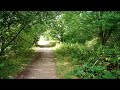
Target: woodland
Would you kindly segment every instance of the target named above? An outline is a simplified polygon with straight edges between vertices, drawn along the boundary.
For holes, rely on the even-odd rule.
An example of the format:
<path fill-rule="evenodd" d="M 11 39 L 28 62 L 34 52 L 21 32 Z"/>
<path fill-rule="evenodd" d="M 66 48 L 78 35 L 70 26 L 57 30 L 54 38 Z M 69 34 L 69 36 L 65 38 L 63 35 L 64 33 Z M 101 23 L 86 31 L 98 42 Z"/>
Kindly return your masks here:
<path fill-rule="evenodd" d="M 55 59 L 57 77 L 60 79 L 119 79 L 120 77 L 120 12 L 118 11 L 0 11 L 0 79 L 14 79 L 14 77 L 22 71 L 26 66 L 32 62 L 32 58 L 36 55 L 33 49 L 32 51 L 32 47 L 40 47 L 37 43 L 39 39 L 40 35 L 45 37 L 47 41 L 51 41 L 50 45 L 53 47 L 54 55 L 57 59 L 56 61 Z"/>

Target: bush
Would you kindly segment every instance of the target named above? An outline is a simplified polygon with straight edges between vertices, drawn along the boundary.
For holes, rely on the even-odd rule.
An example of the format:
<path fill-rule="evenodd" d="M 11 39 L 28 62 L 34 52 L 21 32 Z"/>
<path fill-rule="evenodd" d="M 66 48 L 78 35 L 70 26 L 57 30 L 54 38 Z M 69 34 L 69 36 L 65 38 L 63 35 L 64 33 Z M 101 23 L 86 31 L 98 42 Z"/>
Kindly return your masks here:
<path fill-rule="evenodd" d="M 56 50 L 56 54 L 57 53 L 62 56 L 71 56 L 73 58 L 78 58 L 79 56 L 83 56 L 81 54 L 85 53 L 84 50 L 85 49 L 83 45 L 81 44 L 75 43 L 77 44 L 67 44 L 65 43 L 61 45 L 61 47 Z"/>
<path fill-rule="evenodd" d="M 52 47 L 56 46 L 56 42 L 54 41 L 50 41 L 49 44 L 50 47 Z"/>
<path fill-rule="evenodd" d="M 18 54 L 14 56 L 10 57 L 0 61 L 0 79 L 12 79 L 26 67 L 28 63 L 29 64 L 32 60 L 33 55 L 34 57 L 34 53 L 31 49 L 31 51 L 22 52 L 20 55 L 20 52 L 18 56 Z"/>
<path fill-rule="evenodd" d="M 83 79 L 113 79 L 120 78 L 120 71 L 118 75 L 118 72 L 117 74 L 115 73 L 116 71 L 114 73 L 105 69 L 107 68 L 104 66 L 96 65 L 93 67 L 89 65 L 84 66 L 86 67 L 82 67 L 78 66 L 80 67 L 75 67 L 73 72 L 72 73 L 76 76 Z"/>
<path fill-rule="evenodd" d="M 75 44 L 67 44 L 65 43 L 61 45 L 61 47 L 56 50 L 56 53 L 61 57 L 70 57 L 69 62 L 71 62 L 74 66 L 74 71 L 70 72 L 74 75 L 80 78 L 82 78 L 87 79 L 85 78 L 92 79 L 90 78 L 95 79 L 109 79 L 120 78 L 120 74 L 119 70 L 120 66 L 120 48 L 116 47 L 115 48 L 111 48 L 107 46 L 105 46 L 97 45 L 91 48 L 89 48 L 83 45 L 77 43 Z M 68 73 L 67 76 L 69 76 Z"/>

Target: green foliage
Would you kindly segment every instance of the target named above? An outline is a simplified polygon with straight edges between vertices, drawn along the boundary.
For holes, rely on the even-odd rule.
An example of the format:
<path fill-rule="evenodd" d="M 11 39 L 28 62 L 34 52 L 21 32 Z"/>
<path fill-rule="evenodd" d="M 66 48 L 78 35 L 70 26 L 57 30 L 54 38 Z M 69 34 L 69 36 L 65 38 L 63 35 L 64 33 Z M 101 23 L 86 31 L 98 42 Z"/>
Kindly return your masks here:
<path fill-rule="evenodd" d="M 74 71 L 70 73 L 69 72 L 64 76 L 67 78 L 72 78 L 71 74 L 72 75 L 74 75 L 80 78 L 98 78 L 102 79 L 115 78 L 120 78 L 119 65 L 120 67 L 120 31 L 119 33 L 120 27 L 120 12 L 118 11 L 66 11 L 68 12 L 62 11 L 44 11 L 46 12 L 40 11 L 6 11 L 0 11 L 0 63 L 1 61 L 0 65 L 1 71 L 3 66 L 6 70 L 6 73 L 9 72 L 5 67 L 7 67 L 11 69 L 15 67 L 19 67 L 18 62 L 16 61 L 15 63 L 14 59 L 9 58 L 11 57 L 18 56 L 25 52 L 29 51 L 29 50 L 37 41 L 39 36 L 41 35 L 45 35 L 48 39 L 49 40 L 53 39 L 55 40 L 63 43 L 60 48 L 59 47 L 56 51 L 56 55 L 57 55 L 65 60 L 65 58 L 69 58 L 68 62 L 71 62 L 74 67 Z M 57 43 L 55 42 L 50 42 L 50 45 L 53 46 Z M 4 76 L 4 73 L 0 72 L 1 76 L 0 77 Z M 11 67 L 6 64 L 10 63 Z M 17 57 L 16 60 L 17 60 L 19 61 Z M 81 65 L 81 67 L 78 66 Z"/>
<path fill-rule="evenodd" d="M 88 64 L 86 61 L 86 65 L 84 62 L 83 66 L 79 65 L 81 66 L 75 65 L 75 66 L 73 71 L 68 72 L 69 76 L 72 76 L 73 75 L 81 79 L 115 79 L 120 78 L 120 76 L 119 69 L 115 70 L 114 69 L 110 71 L 106 69 L 108 68 L 106 66 L 98 65 L 93 66 L 93 64 L 89 62 Z"/>
<path fill-rule="evenodd" d="M 85 66 L 81 67 L 80 66 L 76 68 L 75 68 L 73 72 L 72 73 L 76 76 L 83 79 L 115 79 L 120 78 L 120 74 L 119 74 L 114 73 L 120 71 L 118 70 L 113 73 L 112 71 L 110 71 L 106 70 L 106 67 L 105 66 L 101 66 L 97 65 L 93 67 L 89 65 L 91 64 L 89 62 L 89 64 L 84 67 Z"/>
<path fill-rule="evenodd" d="M 71 56 L 72 59 L 73 57 L 73 62 L 76 63 L 80 60 L 84 60 L 86 56 L 85 57 L 86 53 L 85 55 L 86 52 L 84 52 L 85 47 L 84 49 L 83 45 L 80 45 L 76 43 L 77 44 L 62 44 L 61 47 L 56 50 L 56 53 L 60 54 L 60 56 L 65 57 Z M 81 56 L 82 56 L 82 57 L 81 58 Z"/>
<path fill-rule="evenodd" d="M 24 69 L 25 69 L 27 65 L 31 62 L 34 55 L 35 55 L 33 51 L 29 50 L 30 51 L 23 52 L 20 54 L 19 52 L 19 55 L 8 57 L 10 58 L 5 59 L 0 61 L 0 79 L 14 79 L 17 75 L 18 74 Z"/>
<path fill-rule="evenodd" d="M 21 66 L 22 62 L 24 65 L 24 61 L 28 62 L 30 61 L 26 61 L 27 59 L 26 57 L 25 59 L 26 52 L 36 43 L 34 39 L 37 37 L 39 37 L 45 30 L 46 32 L 46 24 L 50 22 L 53 17 L 53 20 L 55 15 L 54 13 L 56 12 L 51 12 L 47 11 L 43 12 L 44 11 L 39 12 L 41 11 L 0 11 L 0 68 L 1 66 L 0 78 L 8 78 L 8 75 L 13 75 L 14 72 L 20 71 L 19 68 L 23 67 Z"/>
<path fill-rule="evenodd" d="M 53 47 L 57 44 L 56 43 L 55 41 L 51 41 L 50 43 L 49 41 L 49 46 L 52 47 Z"/>
<path fill-rule="evenodd" d="M 71 62 L 73 64 L 74 68 L 74 70 L 70 72 L 69 72 L 64 76 L 67 78 L 72 77 L 72 75 L 73 75 L 79 78 L 86 79 L 111 79 L 120 78 L 120 74 L 116 72 L 119 72 L 120 64 L 120 58 L 119 54 L 120 56 L 119 48 L 115 47 L 116 48 L 111 48 L 107 46 L 102 46 L 102 45 L 98 47 L 98 45 L 93 46 L 96 48 L 91 48 L 84 45 L 76 44 L 62 44 L 60 48 L 56 49 L 57 56 L 58 54 L 60 58 L 61 57 L 70 57 L 69 62 Z"/>

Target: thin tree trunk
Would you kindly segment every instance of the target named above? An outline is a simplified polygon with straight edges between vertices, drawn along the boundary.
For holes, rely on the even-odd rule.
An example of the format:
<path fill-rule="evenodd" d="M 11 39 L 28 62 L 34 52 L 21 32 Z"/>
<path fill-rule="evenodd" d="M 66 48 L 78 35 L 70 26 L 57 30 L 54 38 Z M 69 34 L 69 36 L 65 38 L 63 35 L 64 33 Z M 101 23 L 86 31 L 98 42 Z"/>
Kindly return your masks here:
<path fill-rule="evenodd" d="M 0 56 L 1 56 L 5 49 L 5 48 L 9 46 L 11 42 L 15 40 L 17 37 L 22 31 L 22 29 L 23 31 L 26 25 L 24 25 L 13 38 L 3 47 L 1 49 Z"/>

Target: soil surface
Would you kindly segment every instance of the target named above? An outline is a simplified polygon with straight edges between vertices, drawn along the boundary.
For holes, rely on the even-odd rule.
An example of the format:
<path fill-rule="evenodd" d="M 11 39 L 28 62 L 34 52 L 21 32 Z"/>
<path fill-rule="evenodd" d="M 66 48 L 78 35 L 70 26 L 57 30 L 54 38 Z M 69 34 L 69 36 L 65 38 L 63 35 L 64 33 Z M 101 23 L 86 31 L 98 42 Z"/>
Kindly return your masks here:
<path fill-rule="evenodd" d="M 32 63 L 29 65 L 28 66 L 23 72 L 20 72 L 22 73 L 15 78 L 18 79 L 57 79 L 55 69 L 55 64 L 54 59 L 55 59 L 53 55 L 53 50 L 52 52 L 51 48 L 47 47 L 41 47 L 43 48 L 37 47 L 34 48 L 34 49 L 37 53 L 37 54 Z"/>

